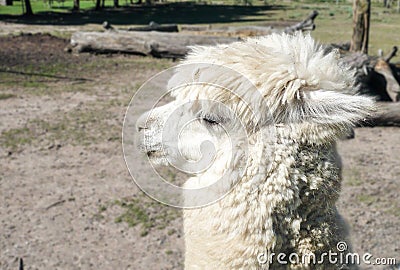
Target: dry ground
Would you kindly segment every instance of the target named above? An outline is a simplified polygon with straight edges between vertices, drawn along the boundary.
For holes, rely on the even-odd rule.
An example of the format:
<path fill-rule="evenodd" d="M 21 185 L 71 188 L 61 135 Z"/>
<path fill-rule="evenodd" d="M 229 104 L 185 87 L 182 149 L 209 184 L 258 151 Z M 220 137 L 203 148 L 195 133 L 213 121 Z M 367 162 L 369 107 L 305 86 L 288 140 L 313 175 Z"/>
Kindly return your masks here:
<path fill-rule="evenodd" d="M 46 35 L 1 36 L 0 44 L 0 269 L 17 269 L 17 258 L 23 258 L 27 269 L 182 269 L 183 253 L 182 225 L 181 214 L 178 210 L 161 206 L 141 194 L 130 178 L 123 159 L 121 143 L 121 127 L 126 106 L 137 87 L 152 75 L 174 64 L 172 61 L 121 55 L 108 56 L 83 54 L 75 55 L 63 52 L 68 41 Z M 339 208 L 348 222 L 351 231 L 354 249 L 360 253 L 369 252 L 376 257 L 395 257 L 400 261 L 400 194 L 399 176 L 400 130 L 396 128 L 358 128 L 355 139 L 338 143 L 344 166 L 344 184 L 339 204 Z M 372 267 L 362 269 L 378 269 Z"/>

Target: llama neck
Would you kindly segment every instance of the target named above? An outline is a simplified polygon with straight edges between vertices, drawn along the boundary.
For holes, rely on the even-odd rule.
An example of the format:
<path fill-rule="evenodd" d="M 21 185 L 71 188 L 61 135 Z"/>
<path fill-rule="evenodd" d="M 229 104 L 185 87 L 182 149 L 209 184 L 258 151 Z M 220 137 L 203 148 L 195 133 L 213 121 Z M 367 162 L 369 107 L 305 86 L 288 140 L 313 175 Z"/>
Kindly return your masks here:
<path fill-rule="evenodd" d="M 264 142 L 261 153 L 264 158 L 260 159 L 256 157 L 252 160 L 244 175 L 228 194 L 216 203 L 200 209 L 188 210 L 184 212 L 186 242 L 188 250 L 192 250 L 191 245 L 204 247 L 204 254 L 210 257 L 215 250 L 208 250 L 207 247 L 224 243 L 224 247 L 230 249 L 225 261 L 223 256 L 217 260 L 230 265 L 257 265 L 257 254 L 274 251 L 279 252 L 291 246 L 300 234 L 301 224 L 305 224 L 310 213 L 316 213 L 323 218 L 330 215 L 325 213 L 334 211 L 334 203 L 337 198 L 337 192 L 340 188 L 339 177 L 340 170 L 335 162 L 336 158 L 333 145 L 313 145 L 301 142 L 293 137 L 293 133 L 286 129 L 281 129 L 278 133 L 275 140 L 270 142 Z M 260 150 L 259 145 L 254 144 L 254 149 Z M 190 256 L 198 256 L 196 253 Z"/>

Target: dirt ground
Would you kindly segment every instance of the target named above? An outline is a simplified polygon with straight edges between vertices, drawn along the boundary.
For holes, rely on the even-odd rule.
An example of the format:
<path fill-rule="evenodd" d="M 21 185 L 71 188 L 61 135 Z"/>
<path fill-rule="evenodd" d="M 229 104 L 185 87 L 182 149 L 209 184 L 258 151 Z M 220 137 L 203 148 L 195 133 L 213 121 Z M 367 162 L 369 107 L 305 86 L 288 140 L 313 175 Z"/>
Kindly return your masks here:
<path fill-rule="evenodd" d="M 145 197 L 133 183 L 124 162 L 121 144 L 121 131 L 125 109 L 133 93 L 146 79 L 160 71 L 175 64 L 171 61 L 124 55 L 75 55 L 63 51 L 69 41 L 47 35 L 0 36 L 0 269 L 18 269 L 18 258 L 23 258 L 26 269 L 182 269 L 183 255 L 182 222 L 180 211 L 163 206 Z M 338 207 L 349 225 L 354 250 L 362 254 L 369 251 L 374 257 L 395 257 L 400 263 L 400 191 L 399 178 L 400 128 L 357 128 L 355 139 L 339 142 L 339 151 L 342 157 L 344 180 Z M 362 269 L 380 269 L 375 267 L 362 265 Z"/>

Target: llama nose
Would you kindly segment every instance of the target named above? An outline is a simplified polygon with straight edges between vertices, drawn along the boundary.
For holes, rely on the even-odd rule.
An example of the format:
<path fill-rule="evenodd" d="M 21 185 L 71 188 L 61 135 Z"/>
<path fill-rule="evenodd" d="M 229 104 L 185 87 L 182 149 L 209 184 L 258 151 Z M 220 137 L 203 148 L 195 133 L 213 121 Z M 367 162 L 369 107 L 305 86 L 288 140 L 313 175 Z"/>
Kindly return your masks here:
<path fill-rule="evenodd" d="M 147 113 L 142 114 L 138 119 L 136 123 L 136 130 L 139 132 L 143 130 L 149 128 L 145 125 L 147 124 L 148 126 L 148 120 L 149 112 L 145 112 Z"/>

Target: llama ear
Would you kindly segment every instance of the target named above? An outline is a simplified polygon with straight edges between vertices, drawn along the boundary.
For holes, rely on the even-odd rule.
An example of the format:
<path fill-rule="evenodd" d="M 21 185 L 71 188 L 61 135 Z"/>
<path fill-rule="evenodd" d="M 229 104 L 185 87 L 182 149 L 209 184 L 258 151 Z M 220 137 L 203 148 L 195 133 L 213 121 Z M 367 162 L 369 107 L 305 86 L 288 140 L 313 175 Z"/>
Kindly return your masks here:
<path fill-rule="evenodd" d="M 339 128 L 347 128 L 353 126 L 358 122 L 367 120 L 376 109 L 373 99 L 369 97 L 322 90 L 304 91 L 302 97 L 301 108 L 297 108 L 297 110 L 301 110 L 303 118 L 305 121 L 320 125 L 335 126 Z"/>

